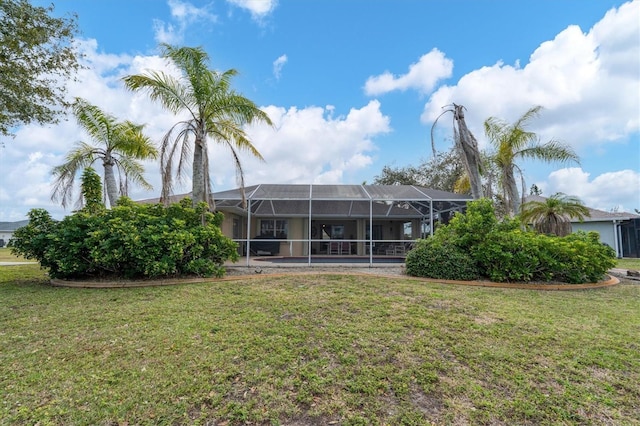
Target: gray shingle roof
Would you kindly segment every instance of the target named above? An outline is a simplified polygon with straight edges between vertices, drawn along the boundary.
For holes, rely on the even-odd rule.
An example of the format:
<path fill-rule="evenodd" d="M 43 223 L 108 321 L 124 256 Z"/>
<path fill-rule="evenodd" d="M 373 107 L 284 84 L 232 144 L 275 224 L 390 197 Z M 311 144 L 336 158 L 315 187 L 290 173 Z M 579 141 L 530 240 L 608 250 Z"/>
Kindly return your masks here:
<path fill-rule="evenodd" d="M 15 230 L 28 224 L 30 220 L 21 220 L 23 221 L 9 222 L 0 222 L 0 231 L 15 231 Z"/>

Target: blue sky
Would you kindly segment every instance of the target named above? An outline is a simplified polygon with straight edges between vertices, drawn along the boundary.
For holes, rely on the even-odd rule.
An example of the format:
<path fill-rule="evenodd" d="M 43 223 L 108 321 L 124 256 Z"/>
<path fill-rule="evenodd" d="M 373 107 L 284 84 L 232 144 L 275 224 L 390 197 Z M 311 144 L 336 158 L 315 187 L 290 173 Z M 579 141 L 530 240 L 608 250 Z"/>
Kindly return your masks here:
<path fill-rule="evenodd" d="M 240 71 L 233 86 L 268 112 L 276 128 L 257 126 L 247 130 L 267 163 L 243 157 L 247 183 L 370 183 L 386 164 L 395 167 L 418 164 L 431 156 L 430 127 L 444 106 L 453 102 L 467 106 L 467 122 L 482 148 L 488 148 L 481 124 L 491 115 L 512 122 L 534 104 L 546 108 L 531 127 L 545 141 L 554 138 L 571 145 L 581 158 L 580 164 L 520 162 L 527 188 L 535 183 L 547 196 L 559 191 L 580 197 L 591 208 L 632 211 L 640 205 L 640 1 L 584 0 L 543 1 L 455 0 L 446 1 L 404 0 L 279 0 L 148 1 L 140 0 L 56 0 L 54 14 L 76 13 L 81 31 L 79 39 L 87 67 L 80 75 L 81 82 L 69 84 L 69 97 L 80 96 L 120 118 L 146 124 L 147 133 L 157 142 L 176 119 L 143 96 L 124 91 L 121 77 L 151 69 L 168 69 L 158 55 L 158 42 L 203 47 L 210 56 L 212 69 Z M 57 126 L 22 126 L 0 151 L 0 221 L 23 219 L 30 208 L 44 207 L 57 217 L 70 213 L 50 202 L 51 172 L 77 140 L 87 140 L 71 118 Z M 212 152 L 214 191 L 237 186 L 229 153 L 216 147 Z M 156 191 L 132 190 L 132 198 L 151 198 L 159 193 L 158 164 L 147 163 L 146 174 Z M 440 120 L 437 149 L 449 149 L 451 120 Z M 189 192 L 188 180 L 181 192 Z M 48 6 L 49 0 L 34 3 Z"/>

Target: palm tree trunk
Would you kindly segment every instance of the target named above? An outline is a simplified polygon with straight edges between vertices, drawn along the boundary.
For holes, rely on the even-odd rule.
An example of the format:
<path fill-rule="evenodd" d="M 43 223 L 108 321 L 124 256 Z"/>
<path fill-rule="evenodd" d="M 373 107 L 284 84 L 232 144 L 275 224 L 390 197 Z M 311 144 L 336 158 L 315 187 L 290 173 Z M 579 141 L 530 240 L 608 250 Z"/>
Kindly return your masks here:
<path fill-rule="evenodd" d="M 118 187 L 116 183 L 114 172 L 113 170 L 114 162 L 110 155 L 108 155 L 104 158 L 103 163 L 105 174 L 105 188 L 109 202 L 110 207 L 112 208 L 115 206 L 118 199 Z"/>
<path fill-rule="evenodd" d="M 513 169 L 513 165 L 502 172 L 505 180 L 505 187 L 507 200 L 508 214 L 511 216 L 518 214 L 520 209 L 520 198 L 517 185 L 515 178 Z"/>
<path fill-rule="evenodd" d="M 204 168 L 205 164 L 205 155 L 204 144 L 206 141 L 201 132 L 198 132 L 195 142 L 193 159 L 192 194 L 192 201 L 194 206 L 203 201 L 207 201 L 208 197 L 206 197 L 205 172 Z"/>
<path fill-rule="evenodd" d="M 458 142 L 463 154 L 463 160 L 469 179 L 473 199 L 479 199 L 484 197 L 480 173 L 480 164 L 481 160 L 476 139 L 469 130 L 465 122 L 463 106 L 454 104 L 454 117 L 458 125 Z"/>

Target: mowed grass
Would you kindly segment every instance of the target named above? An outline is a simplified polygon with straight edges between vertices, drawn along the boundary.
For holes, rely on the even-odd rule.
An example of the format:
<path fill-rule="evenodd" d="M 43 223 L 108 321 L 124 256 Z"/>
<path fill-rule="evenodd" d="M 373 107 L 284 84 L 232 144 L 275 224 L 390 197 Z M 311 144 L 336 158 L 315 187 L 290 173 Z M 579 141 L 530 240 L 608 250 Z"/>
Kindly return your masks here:
<path fill-rule="evenodd" d="M 30 261 L 22 257 L 18 256 L 12 254 L 9 248 L 5 247 L 1 248 L 0 249 L 0 262 L 5 262 L 26 261 Z"/>
<path fill-rule="evenodd" d="M 620 268 L 627 269 L 636 270 L 640 271 L 640 258 L 625 258 L 623 259 L 618 259 L 617 262 L 617 267 Z"/>
<path fill-rule="evenodd" d="M 573 424 L 640 424 L 640 285 L 628 281 L 606 289 L 569 292 L 550 292 L 439 285 L 405 277 L 389 278 L 337 275 L 257 276 L 253 279 L 149 288 L 96 290 L 51 287 L 38 265 L 0 267 L 0 424 L 23 425 L 193 425 L 280 424 L 284 425 Z"/>

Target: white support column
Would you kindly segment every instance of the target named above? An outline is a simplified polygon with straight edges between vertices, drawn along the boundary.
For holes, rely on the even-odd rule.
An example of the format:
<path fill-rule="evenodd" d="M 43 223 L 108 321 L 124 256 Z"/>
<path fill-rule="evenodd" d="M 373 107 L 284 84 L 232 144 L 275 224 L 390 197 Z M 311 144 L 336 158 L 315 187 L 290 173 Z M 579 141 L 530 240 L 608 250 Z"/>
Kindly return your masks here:
<path fill-rule="evenodd" d="M 251 199 L 249 199 L 248 202 L 247 213 L 248 211 L 247 220 L 247 238 L 246 243 L 247 241 L 246 248 L 246 265 L 250 267 L 250 252 L 251 220 Z"/>
<path fill-rule="evenodd" d="M 616 255 L 617 259 L 622 257 L 621 236 L 621 230 L 618 221 L 614 220 L 613 223 L 614 244 L 615 248 Z"/>
<path fill-rule="evenodd" d="M 308 263 L 309 267 L 311 264 L 312 242 L 312 190 L 313 186 L 311 183 L 309 191 L 308 219 L 308 234 L 307 232 L 308 240 Z"/>
<path fill-rule="evenodd" d="M 372 208 L 372 204 L 373 200 L 370 196 L 369 202 L 370 200 L 369 222 L 369 258 L 370 268 L 373 264 L 373 227 L 372 223 L 373 219 Z"/>
<path fill-rule="evenodd" d="M 433 230 L 434 226 L 433 213 L 434 215 L 433 208 L 433 202 L 434 201 L 430 200 L 430 236 L 433 236 Z"/>

